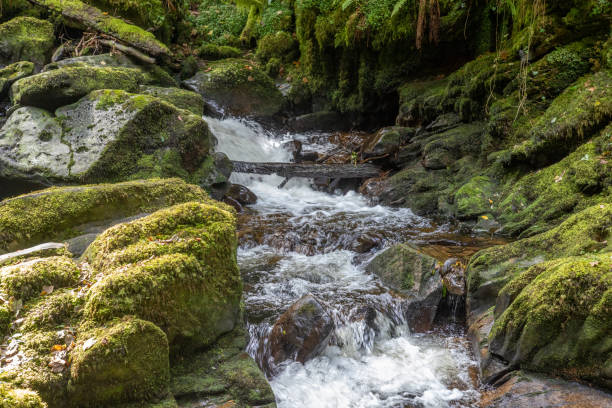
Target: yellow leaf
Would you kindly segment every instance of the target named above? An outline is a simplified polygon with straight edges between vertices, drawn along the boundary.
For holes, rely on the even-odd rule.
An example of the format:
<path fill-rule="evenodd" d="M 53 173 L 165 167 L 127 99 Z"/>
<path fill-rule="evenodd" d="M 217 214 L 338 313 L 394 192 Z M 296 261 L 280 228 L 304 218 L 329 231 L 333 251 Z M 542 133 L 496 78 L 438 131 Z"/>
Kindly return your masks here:
<path fill-rule="evenodd" d="M 488 220 L 488 216 L 484 215 L 482 215 L 481 218 L 485 220 Z"/>
<path fill-rule="evenodd" d="M 493 204 L 493 201 L 490 199 L 488 200 L 490 204 Z"/>
<path fill-rule="evenodd" d="M 601 105 L 601 102 L 600 101 L 596 101 L 594 105 L 597 106 Z"/>
<path fill-rule="evenodd" d="M 66 345 L 57 345 L 57 344 L 53 346 L 52 349 L 53 352 L 61 351 L 65 349 L 66 349 Z"/>

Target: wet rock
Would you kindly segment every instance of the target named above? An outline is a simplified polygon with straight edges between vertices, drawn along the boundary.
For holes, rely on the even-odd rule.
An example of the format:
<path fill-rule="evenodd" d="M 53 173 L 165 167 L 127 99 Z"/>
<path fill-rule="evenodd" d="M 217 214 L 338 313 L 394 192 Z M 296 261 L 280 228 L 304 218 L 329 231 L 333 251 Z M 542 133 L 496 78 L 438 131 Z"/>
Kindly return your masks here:
<path fill-rule="evenodd" d="M 237 184 L 232 184 L 225 196 L 231 198 L 236 201 L 242 205 L 251 205 L 257 203 L 257 196 L 251 191 L 247 187 Z"/>
<path fill-rule="evenodd" d="M 193 77 L 183 82 L 186 87 L 201 94 L 205 100 L 211 100 L 234 115 L 271 116 L 279 112 L 283 103 L 283 97 L 270 78 L 258 68 L 254 66 L 247 60 L 235 59 L 226 59 L 209 63 L 209 69 L 205 71 L 200 71 Z"/>
<path fill-rule="evenodd" d="M 423 152 L 423 167 L 433 170 L 444 169 L 448 167 L 464 155 L 474 152 L 478 149 L 480 139 L 484 129 L 484 124 L 476 122 L 456 127 L 441 133 L 437 135 L 424 145 Z"/>
<path fill-rule="evenodd" d="M 22 61 L 10 65 L 1 69 L 0 70 L 0 96 L 7 92 L 12 84 L 16 81 L 20 79 L 24 78 L 30 75 L 34 72 L 34 64 L 28 61 Z"/>
<path fill-rule="evenodd" d="M 516 408 L 567 407 L 604 408 L 612 405 L 612 396 L 602 391 L 574 382 L 565 381 L 560 379 L 549 378 L 536 374 L 523 371 L 515 371 L 503 378 L 497 388 L 487 391 L 482 394 L 479 406 L 485 408 Z"/>
<path fill-rule="evenodd" d="M 441 273 L 444 286 L 451 295 L 461 296 L 465 295 L 465 266 L 458 258 L 450 258 L 444 262 Z"/>
<path fill-rule="evenodd" d="M 246 346 L 246 332 L 242 329 L 237 329 L 220 338 L 210 350 L 197 353 L 189 358 L 182 360 L 171 368 L 172 376 L 170 391 L 180 402 L 186 406 L 190 403 L 195 403 L 204 399 L 219 406 L 233 402 L 245 406 L 261 406 L 274 403 L 275 399 L 272 390 L 265 377 L 255 362 L 244 350 Z"/>
<path fill-rule="evenodd" d="M 0 253 L 14 251 L 55 239 L 62 239 L 85 230 L 86 226 L 96 223 L 100 226 L 108 225 L 115 219 L 153 211 L 176 204 L 189 201 L 209 201 L 205 192 L 197 186 L 189 185 L 179 179 L 137 181 L 114 184 L 103 184 L 90 186 L 64 187 L 38 191 L 3 201 L 0 207 Z"/>
<path fill-rule="evenodd" d="M 0 131 L 0 176 L 11 179 L 31 180 L 51 184 L 58 181 L 69 182 L 83 181 L 94 182 L 140 178 L 181 176 L 203 186 L 215 183 L 218 178 L 209 176 L 215 167 L 213 158 L 208 155 L 212 136 L 206 124 L 200 117 L 179 109 L 153 96 L 131 94 L 120 90 L 101 90 L 93 92 L 75 104 L 58 109 L 55 117 L 47 111 L 32 107 L 19 108 L 13 113 Z"/>
<path fill-rule="evenodd" d="M 133 318 L 128 318 L 107 328 L 99 329 L 84 333 L 80 337 L 71 353 L 70 378 L 68 387 L 70 400 L 77 406 L 91 406 L 92 400 L 101 406 L 114 404 L 126 401 L 141 401 L 154 400 L 166 395 L 170 377 L 169 372 L 168 341 L 163 331 L 153 323 Z"/>
<path fill-rule="evenodd" d="M 453 128 L 459 126 L 461 122 L 461 118 L 455 113 L 447 113 L 445 114 L 439 115 L 436 119 L 425 128 L 428 132 L 439 133 Z"/>
<path fill-rule="evenodd" d="M 407 244 L 399 244 L 393 246 L 374 258 L 366 268 L 366 272 L 378 275 L 385 284 L 407 296 L 409 300 L 409 304 L 407 308 L 407 320 L 411 329 L 415 331 L 426 331 L 430 329 L 436 315 L 443 293 L 440 275 L 436 267 L 437 263 L 435 259 L 418 251 Z"/>
<path fill-rule="evenodd" d="M 269 356 L 264 357 L 264 364 L 268 372 L 274 373 L 279 364 L 287 360 L 297 361 L 303 363 L 316 356 L 325 348 L 334 328 L 334 323 L 330 315 L 314 296 L 309 294 L 304 296 L 295 303 L 277 320 L 272 329 L 266 345 Z"/>
<path fill-rule="evenodd" d="M 405 144 L 415 133 L 415 129 L 411 128 L 399 127 L 395 126 L 383 128 L 373 135 L 370 138 L 362 148 L 362 156 L 365 158 L 375 157 L 397 153 L 399 150 L 401 145 Z"/>
<path fill-rule="evenodd" d="M 0 65 L 8 65 L 20 61 L 31 61 L 39 70 L 44 65 L 50 55 L 55 39 L 53 26 L 50 22 L 29 17 L 18 17 L 0 25 Z"/>
<path fill-rule="evenodd" d="M 383 240 L 381 236 L 373 233 L 365 233 L 360 235 L 351 243 L 351 250 L 357 253 L 362 254 L 368 252 L 374 248 L 382 246 Z"/>

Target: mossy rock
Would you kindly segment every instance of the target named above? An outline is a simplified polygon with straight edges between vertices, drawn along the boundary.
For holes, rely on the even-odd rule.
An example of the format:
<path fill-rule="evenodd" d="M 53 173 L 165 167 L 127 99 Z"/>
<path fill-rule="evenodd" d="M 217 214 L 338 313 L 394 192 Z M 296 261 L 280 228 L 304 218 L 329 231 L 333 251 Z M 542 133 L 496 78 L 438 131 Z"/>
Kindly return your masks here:
<path fill-rule="evenodd" d="M 55 256 L 57 257 L 41 258 L 35 259 L 19 263 L 15 265 L 4 266 L 0 270 L 0 291 L 4 294 L 15 299 L 19 299 L 24 302 L 38 296 L 43 290 L 45 286 L 52 286 L 56 288 L 68 287 L 76 284 L 80 276 L 80 271 L 74 262 L 70 258 L 63 256 Z"/>
<path fill-rule="evenodd" d="M 43 242 L 56 239 L 65 239 L 79 234 L 78 226 L 90 223 L 102 223 L 109 220 L 153 211 L 176 204 L 189 201 L 209 202 L 207 194 L 197 186 L 189 185 L 179 179 L 136 181 L 114 184 L 106 184 L 86 186 L 53 188 L 5 200 L 0 203 L 0 252 L 6 252 L 28 247 Z"/>
<path fill-rule="evenodd" d="M 54 256 L 71 256 L 71 254 L 68 250 L 66 244 L 62 243 L 44 243 L 37 246 L 14 252 L 2 255 L 0 255 L 0 267 L 17 264 L 23 261 L 38 258 L 44 258 Z"/>
<path fill-rule="evenodd" d="M 9 90 L 10 86 L 16 81 L 26 77 L 33 74 L 35 68 L 33 63 L 28 61 L 22 61 L 10 65 L 4 68 L 0 69 L 0 95 L 2 95 Z"/>
<path fill-rule="evenodd" d="M 558 162 L 536 172 L 529 173 L 507 188 L 499 204 L 496 203 L 495 211 L 499 213 L 504 226 L 505 233 L 514 235 L 527 236 L 550 229 L 572 214 L 600 202 L 608 202 L 612 193 L 612 162 L 606 159 L 612 152 L 612 146 L 609 142 L 612 132 L 612 125 L 608 125 L 600 133 Z"/>
<path fill-rule="evenodd" d="M 490 334 L 490 351 L 512 363 L 528 369 L 592 381 L 608 388 L 612 383 L 610 354 L 612 350 L 609 334 L 612 329 L 612 271 L 610 264 L 612 251 L 588 256 L 562 258 L 533 266 L 520 274 L 506 285 L 499 295 L 509 297 L 509 306 L 504 310 L 496 310 L 497 317 Z"/>
<path fill-rule="evenodd" d="M 375 257 L 366 267 L 366 272 L 378 275 L 384 284 L 408 297 L 411 301 L 407 308 L 406 317 L 411 330 L 420 331 L 426 331 L 430 329 L 436 314 L 438 306 L 443 296 L 442 281 L 436 259 L 420 252 L 408 244 L 396 244 Z"/>
<path fill-rule="evenodd" d="M 107 89 L 123 90 L 129 92 L 137 92 L 140 84 L 155 84 L 155 80 L 139 69 L 135 68 L 113 67 L 98 67 L 84 64 L 79 66 L 68 66 L 61 68 L 49 70 L 20 80 L 14 83 L 11 88 L 11 97 L 13 104 L 38 107 L 50 110 L 76 102 L 83 97 L 96 90 Z"/>
<path fill-rule="evenodd" d="M 292 62 L 295 58 L 297 54 L 297 43 L 291 34 L 283 31 L 278 31 L 278 32 L 266 35 L 259 39 L 257 46 L 256 55 L 260 60 L 265 62 L 273 58 L 277 58 L 285 62 Z"/>
<path fill-rule="evenodd" d="M 277 88 L 271 78 L 247 60 L 233 59 L 227 59 L 210 63 L 208 71 L 199 71 L 194 77 L 183 82 L 186 86 L 203 95 L 206 100 L 212 100 L 235 115 L 258 116 L 271 116 L 279 112 L 283 103 L 283 96 Z"/>
<path fill-rule="evenodd" d="M 181 177 L 187 179 L 201 168 L 208 157 L 212 136 L 207 125 L 200 116 L 180 109 L 156 97 L 129 93 L 118 90 L 99 90 L 91 93 L 76 103 L 57 109 L 55 118 L 45 111 L 31 107 L 23 107 L 14 112 L 0 132 L 0 149 L 5 155 L 0 161 L 0 174 L 9 179 L 27 179 L 50 184 L 57 181 L 72 183 L 81 182 L 121 181 L 129 179 L 161 177 Z M 161 168 L 154 172 L 143 160 L 147 156 L 159 156 Z"/>
<path fill-rule="evenodd" d="M 461 218 L 470 218 L 490 212 L 496 187 L 494 182 L 488 176 L 476 176 L 467 183 L 462 186 L 455 194 L 454 198 L 457 208 L 457 216 Z"/>
<path fill-rule="evenodd" d="M 609 94 L 612 86 L 611 72 L 603 70 L 593 74 L 584 76 L 567 89 L 553 101 L 544 114 L 537 118 L 536 124 L 526 124 L 524 128 L 518 130 L 519 135 L 524 134 L 525 139 L 511 148 L 511 160 L 515 162 L 526 162 L 539 167 L 550 164 L 557 158 L 566 154 L 609 123 L 612 118 L 612 99 Z"/>
<path fill-rule="evenodd" d="M 227 205 L 219 204 L 186 203 L 163 210 L 142 219 L 110 228 L 95 240 L 85 254 L 93 268 L 105 276 L 92 287 L 84 310 L 87 318 L 101 323 L 125 315 L 133 315 L 154 322 L 166 333 L 173 353 L 184 352 L 209 345 L 222 334 L 231 331 L 238 322 L 242 286 L 235 258 L 236 244 L 234 214 Z"/>
<path fill-rule="evenodd" d="M 147 85 L 140 85 L 140 93 L 153 96 L 163 100 L 181 109 L 187 110 L 196 115 L 203 116 L 204 112 L 204 100 L 200 94 L 190 91 L 174 87 L 162 87 Z"/>
<path fill-rule="evenodd" d="M 210 43 L 207 43 L 198 48 L 198 54 L 201 58 L 209 60 L 214 60 L 230 58 L 237 58 L 241 56 L 242 52 L 238 48 L 230 46 L 224 45 L 218 45 Z"/>
<path fill-rule="evenodd" d="M 515 276 L 533 265 L 562 256 L 579 256 L 589 253 L 612 250 L 609 238 L 612 234 L 612 205 L 607 203 L 595 205 L 571 216 L 558 226 L 546 232 L 504 245 L 492 247 L 478 252 L 471 259 L 466 271 L 468 296 L 467 301 L 469 317 L 472 320 L 495 304 L 499 291 Z"/>
<path fill-rule="evenodd" d="M 168 341 L 165 334 L 153 323 L 133 318 L 127 318 L 110 326 L 81 333 L 74 349 L 71 354 L 70 378 L 68 388 L 70 401 L 73 406 L 86 407 L 108 406 L 121 402 L 155 400 L 167 394 L 169 377 Z"/>
<path fill-rule="evenodd" d="M 2 384 L 0 387 L 0 402 L 2 407 L 11 408 L 47 408 L 47 404 L 43 402 L 38 394 L 33 391 L 26 389 L 14 388 L 6 384 Z"/>
<path fill-rule="evenodd" d="M 55 39 L 53 26 L 50 22 L 29 17 L 18 17 L 0 25 L 0 64 L 6 65 L 20 61 L 31 61 L 39 70 L 46 63 L 54 43 Z"/>
<path fill-rule="evenodd" d="M 232 400 L 240 406 L 262 406 L 266 404 L 273 404 L 275 400 L 273 392 L 264 375 L 250 356 L 244 352 L 246 345 L 246 334 L 243 328 L 238 328 L 233 331 L 222 336 L 213 347 L 208 350 L 197 353 L 191 358 L 182 360 L 171 366 L 172 379 L 171 392 L 178 399 L 184 402 L 197 399 L 193 396 L 204 397 L 220 405 Z"/>

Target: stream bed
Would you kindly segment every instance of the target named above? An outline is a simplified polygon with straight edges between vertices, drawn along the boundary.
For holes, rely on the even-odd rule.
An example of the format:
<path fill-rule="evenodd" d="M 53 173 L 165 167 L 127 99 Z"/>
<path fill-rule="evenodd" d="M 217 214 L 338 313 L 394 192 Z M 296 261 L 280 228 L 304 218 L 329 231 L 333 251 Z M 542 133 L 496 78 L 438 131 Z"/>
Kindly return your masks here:
<path fill-rule="evenodd" d="M 438 226 L 408 210 L 370 204 L 366 198 L 355 192 L 330 194 L 313 189 L 308 180 L 293 179 L 282 189 L 277 188 L 283 179 L 277 176 L 233 174 L 232 181 L 246 186 L 257 195 L 259 201 L 239 217 L 240 246 L 238 260 L 245 285 L 245 301 L 250 339 L 247 351 L 262 367 L 266 337 L 279 316 L 305 294 L 313 294 L 333 317 L 335 328 L 329 344 L 320 355 L 304 364 L 288 361 L 269 379 L 280 408 L 311 407 L 468 407 L 476 405 L 480 395 L 475 363 L 466 339 L 461 317 L 446 319 L 428 333 L 410 333 L 404 317 L 405 299 L 389 290 L 375 276 L 365 272 L 365 266 L 378 253 L 394 243 L 409 241 L 444 255 L 470 255 L 482 246 L 492 245 L 486 241 L 454 234 L 448 226 Z M 248 120 L 231 118 L 222 119 L 205 118 L 218 141 L 216 150 L 227 154 L 230 159 L 257 162 L 290 162 L 291 154 L 281 147 L 284 142 L 299 139 L 306 149 L 314 148 L 323 153 L 334 148 L 327 134 L 275 134 Z"/>

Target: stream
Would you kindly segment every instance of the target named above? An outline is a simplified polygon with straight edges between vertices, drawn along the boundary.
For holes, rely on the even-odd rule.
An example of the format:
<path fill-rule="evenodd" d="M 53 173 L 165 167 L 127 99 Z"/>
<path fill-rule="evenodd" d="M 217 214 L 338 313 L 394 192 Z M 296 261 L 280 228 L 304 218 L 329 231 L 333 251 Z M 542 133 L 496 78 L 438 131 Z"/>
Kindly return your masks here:
<path fill-rule="evenodd" d="M 335 331 L 329 344 L 320 355 L 304 364 L 291 361 L 282 365 L 280 371 L 269 379 L 280 408 L 311 407 L 474 407 L 480 397 L 474 359 L 470 352 L 460 317 L 447 319 L 430 332 L 423 334 L 410 333 L 404 318 L 405 300 L 385 287 L 376 276 L 365 273 L 365 266 L 378 253 L 392 244 L 407 241 L 433 249 L 440 257 L 470 254 L 486 243 L 454 234 L 449 226 L 440 226 L 405 209 L 371 205 L 366 198 L 355 192 L 329 194 L 314 189 L 308 180 L 293 179 L 280 190 L 281 177 L 238 174 L 233 173 L 232 182 L 245 185 L 257 195 L 258 201 L 239 217 L 239 238 L 238 260 L 245 285 L 245 301 L 250 341 L 246 350 L 262 366 L 262 343 L 277 318 L 303 295 L 311 293 L 325 306 L 335 322 Z M 300 140 L 306 149 L 324 153 L 334 148 L 330 134 L 276 134 L 249 120 L 232 118 L 205 118 L 218 141 L 216 150 L 226 153 L 231 159 L 258 162 L 290 162 L 291 154 L 281 147 L 285 141 Z"/>

